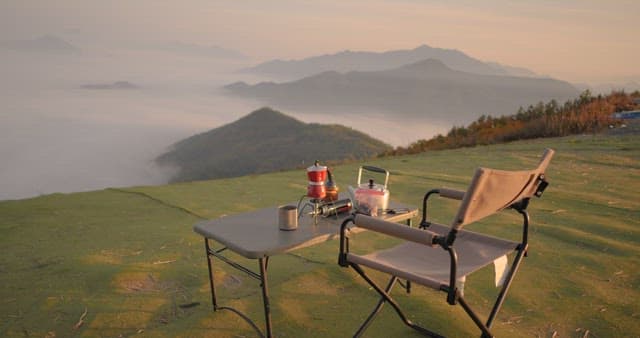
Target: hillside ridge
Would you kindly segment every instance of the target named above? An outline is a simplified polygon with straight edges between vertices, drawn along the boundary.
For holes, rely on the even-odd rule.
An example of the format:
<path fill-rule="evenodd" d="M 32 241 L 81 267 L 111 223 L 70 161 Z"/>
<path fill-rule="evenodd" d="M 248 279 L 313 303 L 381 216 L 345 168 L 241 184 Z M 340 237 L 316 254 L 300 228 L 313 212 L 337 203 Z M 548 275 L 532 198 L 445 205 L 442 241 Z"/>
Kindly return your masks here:
<path fill-rule="evenodd" d="M 361 159 L 371 157 L 391 149 L 390 146 L 365 134 L 341 125 L 324 125 L 313 123 L 305 123 L 275 110 L 266 107 L 257 110 L 241 118 L 234 122 L 182 140 L 174 144 L 171 149 L 157 158 L 156 163 L 178 167 L 179 171 L 172 179 L 173 182 L 232 177 L 290 169 L 311 164 L 315 160 L 326 162 L 337 162 L 349 159 Z"/>

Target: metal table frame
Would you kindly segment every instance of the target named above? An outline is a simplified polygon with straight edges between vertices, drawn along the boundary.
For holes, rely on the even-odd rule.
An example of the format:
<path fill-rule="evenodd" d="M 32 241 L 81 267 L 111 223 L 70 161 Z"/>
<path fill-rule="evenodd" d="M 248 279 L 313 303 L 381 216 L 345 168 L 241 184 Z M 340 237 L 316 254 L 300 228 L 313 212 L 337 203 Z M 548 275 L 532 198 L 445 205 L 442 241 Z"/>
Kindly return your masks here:
<path fill-rule="evenodd" d="M 259 265 L 259 274 L 242 265 L 220 254 L 229 248 L 223 247 L 217 250 L 212 250 L 209 244 L 209 239 L 204 237 L 207 259 L 212 303 L 214 312 L 220 310 L 228 310 L 237 314 L 253 327 L 256 332 L 263 338 L 264 335 L 258 326 L 246 315 L 240 311 L 232 307 L 226 306 L 219 306 L 217 302 L 212 265 L 212 258 L 215 257 L 235 268 L 245 273 L 249 276 L 259 281 L 262 291 L 267 337 L 272 337 L 271 320 L 271 315 L 269 301 L 267 281 L 267 272 L 269 256 L 258 259 Z"/>
<path fill-rule="evenodd" d="M 297 230 L 291 231 L 279 231 L 277 224 L 277 208 L 273 207 L 197 223 L 193 230 L 204 237 L 211 292 L 211 299 L 214 311 L 227 310 L 234 312 L 249 324 L 257 332 L 260 337 L 273 337 L 268 288 L 268 264 L 270 256 L 281 254 L 327 241 L 339 238 L 340 224 L 349 218 L 349 214 L 327 217 L 320 217 L 318 224 L 314 224 L 313 217 L 304 216 L 299 219 L 299 226 Z M 228 306 L 219 306 L 214 281 L 213 261 L 214 257 L 236 269 L 259 281 L 262 292 L 265 320 L 265 332 L 261 331 L 257 324 L 245 314 L 238 310 Z M 391 202 L 389 207 L 392 212 L 383 214 L 381 218 L 395 222 L 405 221 L 411 226 L 411 219 L 417 215 L 417 209 L 400 204 Z M 257 259 L 259 272 L 254 271 L 222 254 L 228 249 L 248 259 Z M 218 249 L 211 248 L 210 239 L 219 243 L 223 246 Z M 257 235 L 259 241 L 251 240 L 247 234 Z"/>

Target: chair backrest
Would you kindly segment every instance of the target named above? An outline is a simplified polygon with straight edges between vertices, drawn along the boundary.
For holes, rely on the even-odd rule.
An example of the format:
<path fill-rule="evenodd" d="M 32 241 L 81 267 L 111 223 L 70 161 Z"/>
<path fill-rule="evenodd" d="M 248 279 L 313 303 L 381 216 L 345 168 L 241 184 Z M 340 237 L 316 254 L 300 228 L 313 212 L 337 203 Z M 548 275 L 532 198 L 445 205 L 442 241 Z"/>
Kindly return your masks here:
<path fill-rule="evenodd" d="M 481 168 L 477 170 L 469 187 L 465 194 L 459 209 L 451 227 L 459 231 L 465 225 L 479 220 L 506 208 L 518 202 L 532 197 L 536 192 L 547 167 L 554 153 L 553 149 L 546 149 L 536 169 L 525 171 L 509 171 Z"/>

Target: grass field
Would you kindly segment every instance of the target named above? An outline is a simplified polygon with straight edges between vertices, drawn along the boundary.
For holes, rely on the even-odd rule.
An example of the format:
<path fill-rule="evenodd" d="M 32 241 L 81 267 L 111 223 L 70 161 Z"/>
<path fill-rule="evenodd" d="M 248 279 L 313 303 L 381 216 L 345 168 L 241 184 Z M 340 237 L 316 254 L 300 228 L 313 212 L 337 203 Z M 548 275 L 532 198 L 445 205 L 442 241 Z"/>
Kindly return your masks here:
<path fill-rule="evenodd" d="M 196 221 L 294 201 L 307 190 L 304 170 L 255 176 L 152 187 L 136 187 L 69 194 L 53 194 L 25 200 L 0 202 L 0 337 L 114 337 L 125 336 L 164 337 L 255 337 L 255 332 L 237 316 L 227 311 L 212 313 L 203 240 L 191 230 Z M 385 158 L 366 162 L 391 170 L 390 190 L 392 199 L 418 206 L 425 191 L 436 187 L 464 188 L 477 166 L 512 169 L 533 167 L 545 146 L 558 151 L 547 173 L 551 183 L 542 199 L 532 201 L 530 250 L 495 325 L 495 333 L 502 337 L 640 337 L 640 135 L 615 136 L 580 136 L 426 153 L 412 156 Z M 274 331 L 277 337 L 350 337 L 378 298 L 351 270 L 337 266 L 337 240 L 273 258 L 269 266 Z M 444 302 L 445 294 L 416 287 L 411 295 L 395 292 L 414 320 L 452 337 L 479 336 L 479 332 L 459 307 L 451 307 Z M 220 297 L 224 303 L 245 310 L 262 325 L 262 307 L 257 283 L 234 269 L 216 264 Z M 485 316 L 496 289 L 492 286 L 493 270 L 489 268 L 468 277 L 464 294 Z M 369 337 L 418 337 L 398 320 L 391 308 L 386 308 L 365 335 Z M 516 213 L 493 217 L 475 225 L 475 229 L 503 234 L 520 229 L 503 225 L 520 220 Z M 336 182 L 343 190 L 355 181 L 357 164 L 335 167 Z M 358 246 L 386 246 L 388 240 L 366 232 L 355 237 Z M 435 201 L 434 217 L 448 223 L 456 204 Z"/>

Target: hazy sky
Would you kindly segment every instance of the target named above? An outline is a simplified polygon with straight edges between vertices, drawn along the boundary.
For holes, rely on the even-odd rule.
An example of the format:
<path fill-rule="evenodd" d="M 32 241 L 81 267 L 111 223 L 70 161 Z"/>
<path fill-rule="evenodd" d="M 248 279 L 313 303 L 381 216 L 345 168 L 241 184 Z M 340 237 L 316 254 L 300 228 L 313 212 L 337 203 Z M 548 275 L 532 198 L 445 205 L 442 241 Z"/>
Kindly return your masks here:
<path fill-rule="evenodd" d="M 105 48 L 141 46 L 172 41 L 220 46 L 242 52 L 258 62 L 274 58 L 290 59 L 337 52 L 345 49 L 373 51 L 414 48 L 422 44 L 443 48 L 457 49 L 482 60 L 529 68 L 537 73 L 575 82 L 640 81 L 640 68 L 637 61 L 640 54 L 639 32 L 640 0 L 567 0 L 563 1 L 543 0 L 519 1 L 490 0 L 476 1 L 363 0 L 351 1 L 338 0 L 324 1 L 265 0 L 217 1 L 210 0 L 178 1 L 137 0 L 111 1 L 64 0 L 50 1 L 1 0 L 0 5 L 0 40 L 31 39 L 46 34 L 56 35 L 81 47 Z"/>
<path fill-rule="evenodd" d="M 240 80 L 252 83 L 266 79 L 239 73 L 234 70 L 272 59 L 297 59 L 342 51 L 383 51 L 415 48 L 421 45 L 461 50 L 474 58 L 527 68 L 537 73 L 568 81 L 595 84 L 606 82 L 621 86 L 632 80 L 640 84 L 639 39 L 640 0 L 612 0 L 524 1 L 483 0 L 479 1 L 359 0 L 302 1 L 284 0 L 121 0 L 0 0 L 0 47 L 26 44 L 6 41 L 35 39 L 47 35 L 57 36 L 80 48 L 82 53 L 20 52 L 0 48 L 0 159 L 0 199 L 21 198 L 48 193 L 99 189 L 106 187 L 165 183 L 170 173 L 154 165 L 152 160 L 177 140 L 233 121 L 262 106 L 261 102 L 222 95 L 218 87 Z M 403 121 L 389 118 L 388 112 L 358 111 L 341 112 L 340 116 L 311 108 L 285 112 L 306 122 L 342 123 L 395 145 L 403 145 L 447 131 L 452 125 L 428 120 L 408 125 Z M 200 48 L 183 44 L 222 47 L 244 53 L 249 59 L 212 58 Z M 139 85 L 140 89 L 124 91 L 82 89 L 83 84 L 104 84 L 124 80 Z"/>

